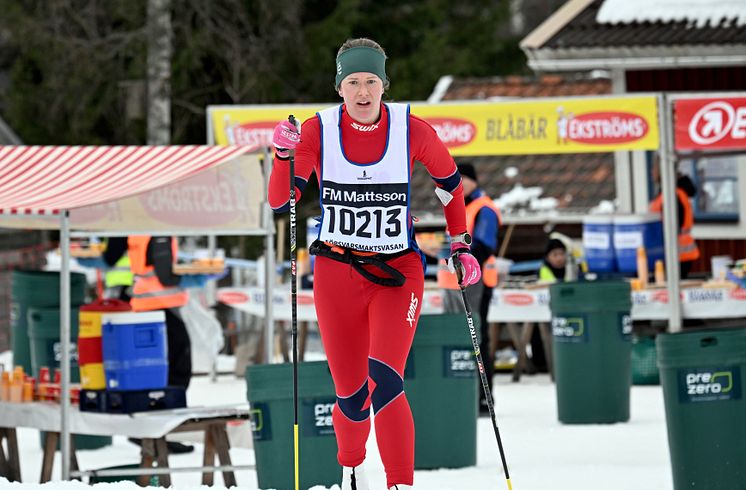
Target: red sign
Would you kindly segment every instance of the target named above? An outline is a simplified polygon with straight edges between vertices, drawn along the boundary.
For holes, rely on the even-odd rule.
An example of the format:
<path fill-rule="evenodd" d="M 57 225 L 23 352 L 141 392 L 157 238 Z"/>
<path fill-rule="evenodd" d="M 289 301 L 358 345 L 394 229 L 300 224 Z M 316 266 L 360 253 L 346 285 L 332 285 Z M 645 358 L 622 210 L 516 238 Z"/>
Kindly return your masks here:
<path fill-rule="evenodd" d="M 567 126 L 567 139 L 580 143 L 593 144 L 621 144 L 641 139 L 649 132 L 649 126 L 645 119 L 637 114 L 622 112 L 594 112 L 577 115 L 570 119 Z"/>
<path fill-rule="evenodd" d="M 688 99 L 675 101 L 674 109 L 675 121 L 674 137 L 676 150 L 729 149 L 746 149 L 746 98 L 710 98 L 706 99 Z"/>
<path fill-rule="evenodd" d="M 226 128 L 226 133 L 229 144 L 233 144 L 252 147 L 271 146 L 274 129 L 279 121 L 259 121 L 237 125 L 233 125 Z"/>
<path fill-rule="evenodd" d="M 533 296 L 528 294 L 518 293 L 509 293 L 502 296 L 505 303 L 516 306 L 527 306 L 533 304 L 534 300 Z"/>
<path fill-rule="evenodd" d="M 233 304 L 246 303 L 250 301 L 249 296 L 243 293 L 239 292 L 226 291 L 218 293 L 218 300 L 225 304 Z"/>
<path fill-rule="evenodd" d="M 668 303 L 668 291 L 666 290 L 663 290 L 653 293 L 652 298 L 653 301 L 663 303 Z"/>
<path fill-rule="evenodd" d="M 468 120 L 451 118 L 425 118 L 428 123 L 435 129 L 439 137 L 448 148 L 458 147 L 470 143 L 476 135 L 476 128 L 474 124 Z"/>
<path fill-rule="evenodd" d="M 298 294 L 297 295 L 297 304 L 300 305 L 313 305 L 314 303 L 314 299 L 312 294 L 308 294 L 300 293 Z"/>
<path fill-rule="evenodd" d="M 441 307 L 443 303 L 442 298 L 441 296 L 437 295 L 431 295 L 429 299 L 429 302 L 431 306 L 437 308 Z"/>

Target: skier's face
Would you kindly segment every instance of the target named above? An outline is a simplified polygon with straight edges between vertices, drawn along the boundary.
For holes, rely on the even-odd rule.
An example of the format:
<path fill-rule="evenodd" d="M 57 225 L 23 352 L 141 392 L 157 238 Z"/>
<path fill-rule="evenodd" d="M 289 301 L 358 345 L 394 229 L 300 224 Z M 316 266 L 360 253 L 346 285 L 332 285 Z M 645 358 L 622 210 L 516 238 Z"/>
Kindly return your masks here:
<path fill-rule="evenodd" d="M 353 119 L 358 122 L 364 124 L 371 124 L 377 121 L 380 115 L 380 104 L 384 90 L 382 80 L 374 74 L 365 72 L 357 72 L 349 75 L 343 79 L 338 90 L 339 94 L 344 100 L 348 112 Z"/>

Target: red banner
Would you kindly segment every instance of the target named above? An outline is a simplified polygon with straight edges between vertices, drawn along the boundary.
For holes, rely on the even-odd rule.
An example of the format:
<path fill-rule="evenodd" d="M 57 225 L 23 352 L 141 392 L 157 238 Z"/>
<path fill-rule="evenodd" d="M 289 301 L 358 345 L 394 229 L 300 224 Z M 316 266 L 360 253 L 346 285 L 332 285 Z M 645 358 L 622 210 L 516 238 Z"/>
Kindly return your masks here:
<path fill-rule="evenodd" d="M 676 100 L 674 104 L 675 126 L 674 140 L 676 150 L 731 149 L 746 149 L 746 98 L 709 98 L 705 99 L 688 99 Z"/>

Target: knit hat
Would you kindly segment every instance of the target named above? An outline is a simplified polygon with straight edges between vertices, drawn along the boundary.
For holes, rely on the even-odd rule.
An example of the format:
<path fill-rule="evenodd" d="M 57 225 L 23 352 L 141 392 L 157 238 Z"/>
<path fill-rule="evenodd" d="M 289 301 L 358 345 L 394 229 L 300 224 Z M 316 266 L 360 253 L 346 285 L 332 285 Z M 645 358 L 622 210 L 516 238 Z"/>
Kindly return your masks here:
<path fill-rule="evenodd" d="M 546 246 L 545 253 L 545 255 L 547 255 L 553 250 L 558 249 L 567 250 L 565 245 L 562 241 L 558 239 L 553 238 L 548 241 L 548 242 Z"/>
<path fill-rule="evenodd" d="M 478 178 L 477 180 L 476 172 L 474 166 L 470 163 L 462 163 L 457 165 L 458 170 L 462 177 L 467 177 L 471 179 L 478 184 Z"/>

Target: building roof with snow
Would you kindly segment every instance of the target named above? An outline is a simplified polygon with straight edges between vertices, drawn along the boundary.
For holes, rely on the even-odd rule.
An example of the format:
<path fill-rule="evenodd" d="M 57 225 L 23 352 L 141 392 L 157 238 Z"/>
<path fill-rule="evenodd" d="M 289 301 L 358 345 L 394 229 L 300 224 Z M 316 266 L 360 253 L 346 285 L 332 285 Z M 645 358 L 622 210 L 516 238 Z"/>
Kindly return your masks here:
<path fill-rule="evenodd" d="M 617 68 L 635 69 L 672 67 L 725 66 L 743 65 L 746 61 L 746 0 L 570 0 L 521 41 L 521 47 L 527 55 L 531 69 L 548 71 Z"/>

